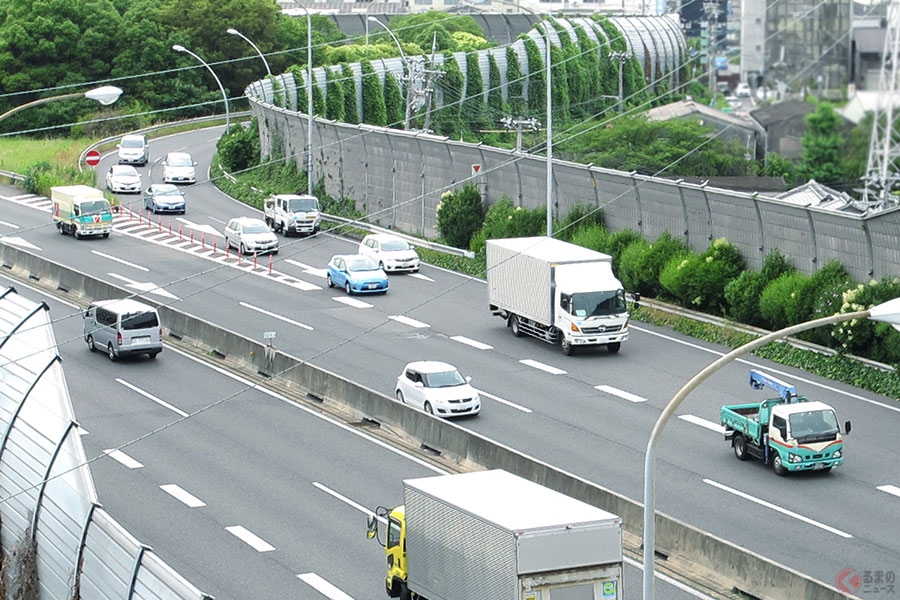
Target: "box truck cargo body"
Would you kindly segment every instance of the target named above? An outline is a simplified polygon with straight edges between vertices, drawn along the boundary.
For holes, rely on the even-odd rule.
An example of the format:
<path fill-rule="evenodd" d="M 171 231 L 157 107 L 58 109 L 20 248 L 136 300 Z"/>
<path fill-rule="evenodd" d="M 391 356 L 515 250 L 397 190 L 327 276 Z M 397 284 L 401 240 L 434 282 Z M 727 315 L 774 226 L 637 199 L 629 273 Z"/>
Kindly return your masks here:
<path fill-rule="evenodd" d="M 486 245 L 488 293 L 491 313 L 504 318 L 516 337 L 527 334 L 552 344 L 560 343 L 564 354 L 571 354 L 578 346 L 605 345 L 612 352 L 618 352 L 622 342 L 628 340 L 628 315 L 624 289 L 613 273 L 611 256 L 553 238 L 530 237 L 488 240 Z"/>
<path fill-rule="evenodd" d="M 621 519 L 615 515 L 502 470 L 493 470 L 403 481 L 405 505 L 390 512 L 386 550 L 388 554 L 387 592 L 391 597 L 410 598 L 414 594 L 429 600 L 607 600 L 622 599 L 622 542 Z"/>
<path fill-rule="evenodd" d="M 51 198 L 53 205 L 53 220 L 61 234 L 71 233 L 76 239 L 87 236 L 97 236 L 108 237 L 112 229 L 113 218 L 110 204 L 101 190 L 85 185 L 51 187 Z"/>

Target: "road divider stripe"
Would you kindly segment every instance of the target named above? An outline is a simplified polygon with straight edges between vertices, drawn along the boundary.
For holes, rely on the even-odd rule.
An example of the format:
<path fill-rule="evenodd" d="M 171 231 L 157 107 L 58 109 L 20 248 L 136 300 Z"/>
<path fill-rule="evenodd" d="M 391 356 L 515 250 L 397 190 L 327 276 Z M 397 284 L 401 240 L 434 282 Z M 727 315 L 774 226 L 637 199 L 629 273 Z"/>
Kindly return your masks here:
<path fill-rule="evenodd" d="M 355 308 L 371 308 L 374 306 L 369 303 L 352 298 L 344 296 L 333 297 L 333 300 Z"/>
<path fill-rule="evenodd" d="M 160 399 L 145 391 L 125 381 L 120 378 L 116 378 L 115 381 L 158 404 L 161 406 L 170 410 L 182 417 L 188 417 L 189 414 Z"/>
<path fill-rule="evenodd" d="M 599 391 L 604 392 L 621 398 L 634 403 L 648 402 L 648 399 L 614 387 L 606 385 L 598 385 L 593 387 Z"/>
<path fill-rule="evenodd" d="M 750 495 L 712 480 L 703 478 L 703 482 L 716 488 L 775 511 L 847 539 L 854 537 L 850 534 L 789 510 Z"/>
<path fill-rule="evenodd" d="M 479 394 L 487 397 L 497 402 L 526 413 L 531 413 L 534 412 L 530 409 L 499 397 L 481 390 L 477 390 Z"/>
<path fill-rule="evenodd" d="M 314 573 L 305 573 L 296 575 L 302 581 L 330 600 L 354 600 L 353 598 L 326 580 Z"/>
<path fill-rule="evenodd" d="M 242 526 L 229 526 L 224 529 L 242 541 L 248 544 L 259 552 L 267 552 L 275 550 L 274 546 L 269 544 Z"/>
<path fill-rule="evenodd" d="M 679 419 L 699 426 L 721 434 L 725 434 L 725 427 L 719 424 L 694 415 L 687 414 L 678 416 Z"/>
<path fill-rule="evenodd" d="M 900 487 L 892 485 L 883 485 L 881 486 L 877 486 L 876 490 L 877 489 L 883 492 L 896 496 L 900 497 Z"/>
<path fill-rule="evenodd" d="M 149 272 L 150 269 L 141 265 L 136 264 L 114 256 L 101 252 L 95 250 L 91 250 L 92 254 L 104 258 L 108 259 L 144 272 Z"/>
<path fill-rule="evenodd" d="M 555 375 L 561 375 L 566 374 L 566 371 L 531 359 L 523 359 L 519 361 L 520 363 L 543 371 Z"/>
<path fill-rule="evenodd" d="M 121 464 L 127 468 L 134 469 L 142 468 L 144 465 L 120 450 L 114 449 L 105 449 L 103 452 L 108 456 Z"/>
<path fill-rule="evenodd" d="M 493 349 L 493 346 L 462 336 L 451 336 L 450 339 L 454 341 L 468 345 L 477 349 L 484 350 L 489 350 Z"/>
<path fill-rule="evenodd" d="M 0 226 L 5 226 L 13 229 L 17 229 L 21 228 L 18 225 L 5 221 L 0 220 Z"/>
<path fill-rule="evenodd" d="M 275 313 L 247 303 L 242 301 L 238 304 L 243 307 L 290 324 L 310 331 L 314 331 L 313 327 L 297 321 L 288 318 Z"/>
<path fill-rule="evenodd" d="M 424 280 L 431 282 L 435 281 L 431 278 L 423 274 L 419 273 L 411 273 L 407 276 L 409 277 L 416 278 Z"/>
<path fill-rule="evenodd" d="M 161 489 L 186 505 L 191 508 L 196 508 L 206 506 L 206 503 L 191 494 L 182 488 L 175 484 L 165 484 L 160 486 Z"/>
<path fill-rule="evenodd" d="M 415 328 L 428 328 L 431 326 L 426 323 L 417 320 L 401 315 L 394 315 L 388 317 L 397 322 L 408 325 Z"/>

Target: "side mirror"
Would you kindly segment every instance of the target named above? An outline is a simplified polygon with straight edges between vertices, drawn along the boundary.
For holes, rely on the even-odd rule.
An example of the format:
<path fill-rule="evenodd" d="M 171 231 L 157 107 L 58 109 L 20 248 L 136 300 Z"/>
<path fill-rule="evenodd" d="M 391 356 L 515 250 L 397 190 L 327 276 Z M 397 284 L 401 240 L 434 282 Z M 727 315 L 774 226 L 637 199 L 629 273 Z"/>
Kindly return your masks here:
<path fill-rule="evenodd" d="M 851 423 L 849 420 L 845 422 L 845 434 L 849 434 L 851 431 Z"/>
<path fill-rule="evenodd" d="M 367 518 L 367 530 L 366 539 L 374 539 L 376 535 L 377 531 L 377 520 L 375 516 L 370 514 Z"/>
<path fill-rule="evenodd" d="M 467 383 L 470 383 L 472 379 L 472 377 L 470 376 L 466 376 L 465 379 Z"/>
<path fill-rule="evenodd" d="M 414 384 L 416 388 L 424 388 L 424 384 L 422 381 L 418 381 Z"/>
<path fill-rule="evenodd" d="M 121 144 L 116 144 L 116 148 L 118 149 L 121 148 Z"/>

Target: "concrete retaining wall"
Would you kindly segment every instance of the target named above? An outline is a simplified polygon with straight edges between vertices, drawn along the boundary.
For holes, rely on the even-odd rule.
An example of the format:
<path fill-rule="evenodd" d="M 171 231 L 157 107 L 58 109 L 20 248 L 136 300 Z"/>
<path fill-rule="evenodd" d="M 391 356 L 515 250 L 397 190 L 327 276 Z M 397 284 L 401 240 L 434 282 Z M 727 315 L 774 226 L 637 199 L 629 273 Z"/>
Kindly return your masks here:
<path fill-rule="evenodd" d="M 390 397 L 277 351 L 268 353 L 265 345 L 213 324 L 167 307 L 159 307 L 168 334 L 195 344 L 207 352 L 273 377 L 280 383 L 312 395 L 326 403 L 338 404 L 360 416 L 401 431 L 420 444 L 436 450 L 450 460 L 486 468 L 502 468 L 621 516 L 627 533 L 642 535 L 642 505 L 623 496 L 448 422 L 430 416 L 401 404 Z M 848 597 L 838 590 L 664 514 L 656 514 L 656 550 L 674 558 L 698 565 L 733 582 L 734 587 L 760 598 L 792 600 L 836 600 Z M 96 299 L 128 296 L 128 292 L 14 247 L 0 244 L 0 264 L 4 271 L 53 289 L 61 289 L 85 302 Z M 156 304 L 152 299 L 141 298 L 146 302 Z"/>

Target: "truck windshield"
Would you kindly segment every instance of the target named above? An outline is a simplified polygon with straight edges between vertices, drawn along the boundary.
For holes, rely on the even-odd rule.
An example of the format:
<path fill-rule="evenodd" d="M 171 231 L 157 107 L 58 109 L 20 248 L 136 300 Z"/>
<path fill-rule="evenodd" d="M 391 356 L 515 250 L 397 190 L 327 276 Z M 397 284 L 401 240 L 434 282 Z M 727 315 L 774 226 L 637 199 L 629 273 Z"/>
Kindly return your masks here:
<path fill-rule="evenodd" d="M 626 303 L 624 290 L 620 290 L 579 293 L 572 294 L 572 315 L 579 317 L 585 317 L 618 314 L 626 311 Z"/>
<path fill-rule="evenodd" d="M 835 414 L 830 410 L 818 410 L 791 414 L 789 418 L 790 429 L 792 436 L 799 443 L 809 443 L 834 440 L 839 432 L 839 428 Z"/>
<path fill-rule="evenodd" d="M 298 199 L 291 199 L 289 202 L 289 206 L 288 210 L 291 212 L 301 212 L 318 211 L 318 203 L 316 199 L 312 198 L 300 198 Z"/>
<path fill-rule="evenodd" d="M 98 200 L 83 202 L 81 204 L 81 214 L 86 215 L 99 214 L 110 211 L 110 206 L 108 200 L 102 199 L 104 200 Z"/>

